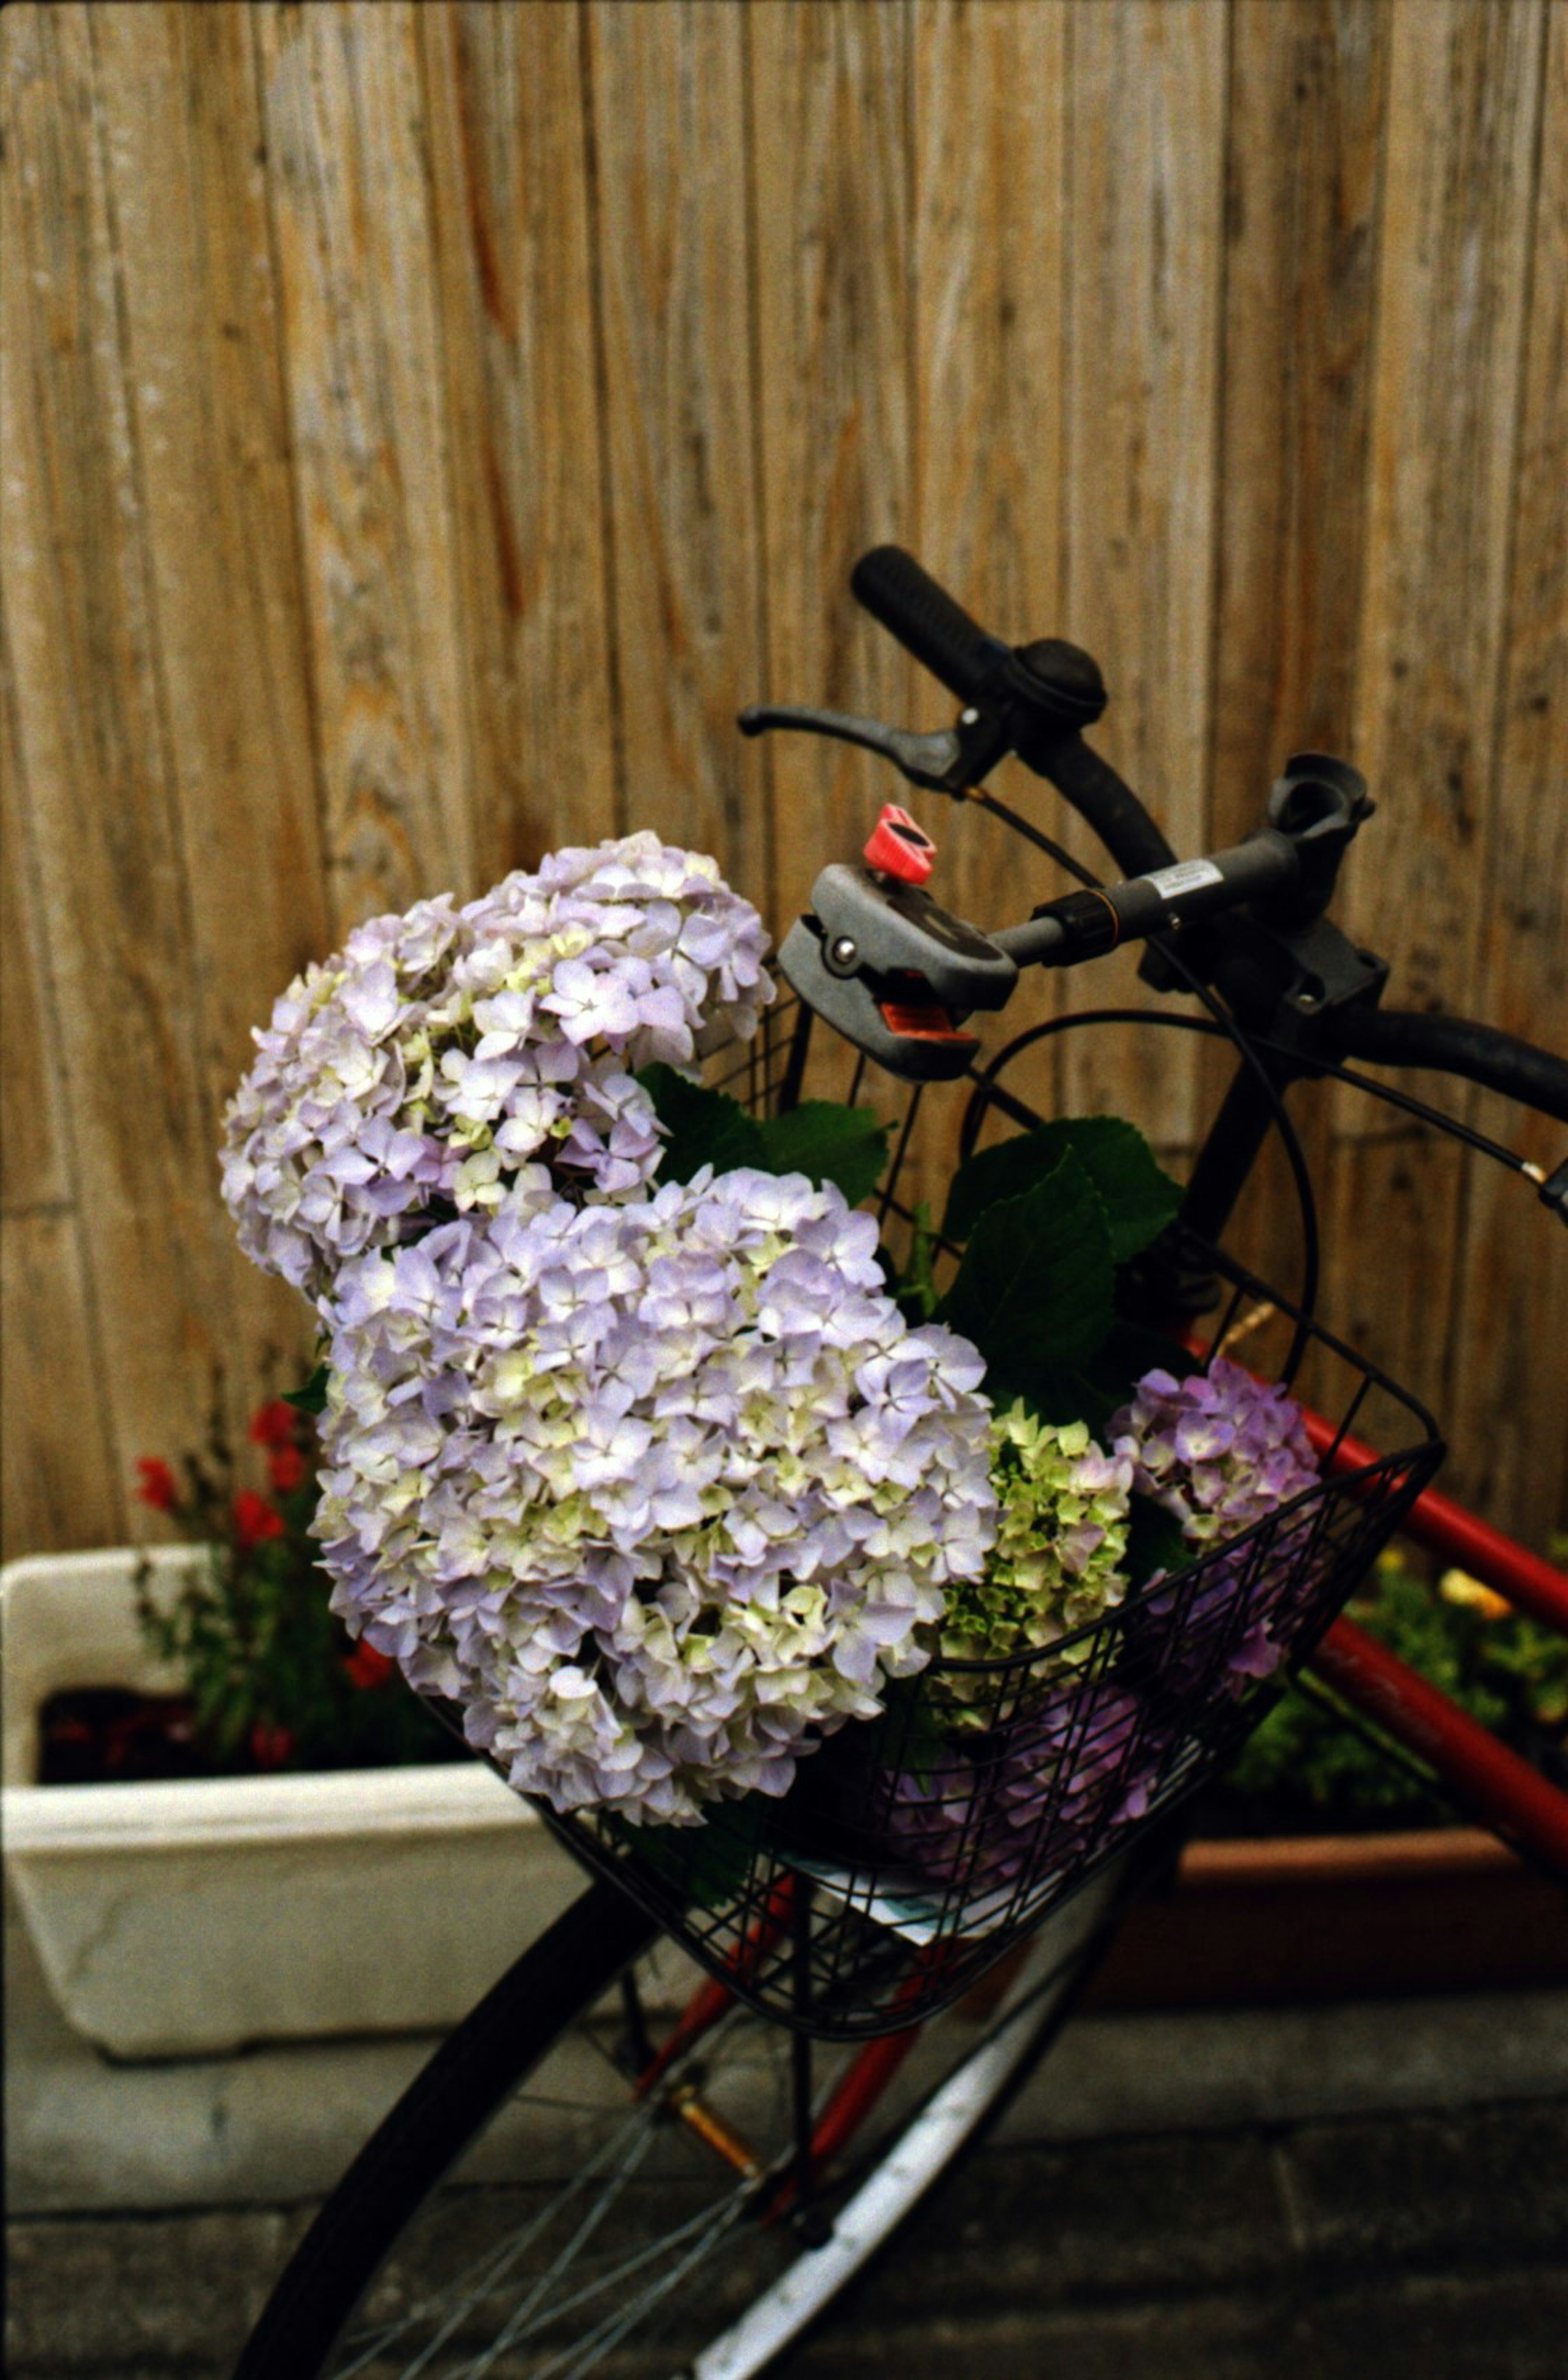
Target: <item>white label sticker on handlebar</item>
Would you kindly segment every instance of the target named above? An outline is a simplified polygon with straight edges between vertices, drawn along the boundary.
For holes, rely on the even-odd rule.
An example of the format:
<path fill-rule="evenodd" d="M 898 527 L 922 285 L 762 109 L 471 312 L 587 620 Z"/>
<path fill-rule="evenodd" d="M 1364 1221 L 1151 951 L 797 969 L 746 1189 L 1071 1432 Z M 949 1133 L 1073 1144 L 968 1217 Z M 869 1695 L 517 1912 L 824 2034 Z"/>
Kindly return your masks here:
<path fill-rule="evenodd" d="M 1197 859 L 1177 864 L 1149 875 L 1145 880 L 1168 904 L 1200 889 L 1223 882 L 1222 871 L 1209 859 Z"/>

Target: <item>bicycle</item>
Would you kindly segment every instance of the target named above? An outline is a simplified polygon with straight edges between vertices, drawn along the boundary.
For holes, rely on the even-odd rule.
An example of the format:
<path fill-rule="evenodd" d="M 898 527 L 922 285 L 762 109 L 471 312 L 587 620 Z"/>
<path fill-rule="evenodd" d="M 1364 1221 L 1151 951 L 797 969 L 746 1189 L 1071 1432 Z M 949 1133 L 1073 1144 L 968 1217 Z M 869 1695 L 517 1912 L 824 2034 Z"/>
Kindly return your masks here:
<path fill-rule="evenodd" d="M 1217 1688 L 1225 1646 L 1205 1616 L 1203 1561 L 1142 1603 L 1162 1624 L 1138 1636 L 1137 1601 L 1082 1632 L 1071 1686 L 1088 1808 L 1064 1831 L 1061 1802 L 1031 1813 L 1033 1860 L 1009 1877 L 971 1869 L 913 1899 L 887 1876 L 887 1786 L 917 1755 L 884 1733 L 859 1791 L 805 1828 L 751 1833 L 724 1815 L 656 1851 L 605 1818 L 539 1813 L 595 1876 L 581 1898 L 456 2029 L 360 2154 L 297 2249 L 240 2360 L 236 2380 L 528 2372 L 535 2380 L 672 2366 L 631 2360 L 654 2339 L 693 2380 L 750 2380 L 822 2315 L 1052 2046 L 1132 1897 L 1166 1865 L 1192 1792 L 1272 1702 L 1283 1671 Z M 743 730 L 826 733 L 881 753 L 913 783 L 989 811 L 1081 880 L 1019 924 L 984 932 L 947 915 L 924 889 L 930 842 L 901 808 L 885 811 L 866 866 L 830 865 L 779 956 L 795 998 L 736 1074 L 760 1107 L 796 1101 L 818 1018 L 877 1067 L 916 1086 L 880 1211 L 916 1222 L 898 1188 L 916 1104 L 933 1082 L 966 1087 L 960 1147 L 973 1148 L 988 1115 L 1032 1129 L 1039 1120 L 1003 1080 L 1023 1045 L 1121 1010 L 1055 1017 L 983 1063 L 968 1018 L 1003 1007 L 1022 965 L 1077 964 L 1139 938 L 1155 984 L 1197 992 L 1208 1014 L 1155 1019 L 1232 1040 L 1237 1069 L 1194 1166 L 1178 1224 L 1152 1250 L 1140 1278 L 1146 1307 L 1210 1363 L 1261 1299 L 1288 1318 L 1287 1381 L 1308 1354 L 1343 1377 L 1337 1418 L 1310 1417 L 1320 1485 L 1225 1548 L 1232 1606 L 1276 1615 L 1293 1671 L 1313 1658 L 1331 1683 L 1530 1855 L 1568 1876 L 1568 1800 L 1334 1614 L 1396 1524 L 1555 1626 L 1568 1628 L 1568 1581 L 1429 1488 L 1443 1449 L 1431 1415 L 1318 1324 L 1312 1187 L 1283 1097 L 1298 1078 L 1345 1078 L 1453 1130 L 1528 1177 L 1547 1206 L 1568 1221 L 1568 1161 L 1550 1174 L 1345 1064 L 1354 1058 L 1478 1079 L 1568 1124 L 1568 1064 L 1487 1027 L 1381 1010 L 1385 968 L 1327 917 L 1340 861 L 1371 811 L 1356 771 L 1320 754 L 1289 762 L 1258 833 L 1231 850 L 1180 862 L 1131 791 L 1083 739 L 1106 703 L 1096 664 L 1059 639 L 1013 649 L 986 634 L 904 552 L 880 548 L 855 568 L 856 596 L 963 704 L 953 730 L 921 736 L 838 713 L 772 705 L 741 714 Z M 1224 1229 L 1270 1131 L 1283 1141 L 1302 1212 L 1305 1281 L 1295 1302 L 1270 1292 L 1220 1251 Z M 1010 752 L 1055 786 L 1099 833 L 1124 877 L 1105 886 L 981 785 Z M 1135 1745 L 1124 1723 L 1091 1719 L 1092 1693 L 1130 1659 L 1172 1719 L 1137 1810 L 1124 1808 Z M 975 1665 L 996 1733 L 1039 1720 L 1059 1656 Z M 1173 1664 L 1179 1644 L 1207 1645 L 1198 1680 Z"/>

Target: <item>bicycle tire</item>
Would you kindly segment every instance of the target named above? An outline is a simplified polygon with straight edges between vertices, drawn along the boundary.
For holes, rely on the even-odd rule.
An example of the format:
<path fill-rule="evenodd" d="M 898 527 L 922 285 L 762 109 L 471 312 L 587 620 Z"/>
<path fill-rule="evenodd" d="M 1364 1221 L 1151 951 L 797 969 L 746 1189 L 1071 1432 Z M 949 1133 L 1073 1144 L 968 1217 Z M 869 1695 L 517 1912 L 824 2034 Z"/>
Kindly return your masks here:
<path fill-rule="evenodd" d="M 670 2375 L 671 2361 L 638 2362 L 635 2350 L 659 2342 L 690 2380 L 753 2380 L 822 2317 L 993 2118 L 1055 2038 L 1109 1940 L 1126 1894 L 1124 1876 L 1109 1871 L 1026 1945 L 1004 1994 L 984 2013 L 955 2010 L 918 2029 L 909 2056 L 884 2081 L 814 2214 L 829 2236 L 756 2217 L 767 2196 L 672 2112 L 697 2078 L 710 2119 L 714 2097 L 767 2112 L 766 2170 L 782 2178 L 789 2158 L 793 2035 L 739 2003 L 642 2100 L 604 2052 L 605 1997 L 639 1952 L 667 1963 L 681 1955 L 613 1885 L 597 1882 L 528 1950 L 439 2048 L 359 2154 L 305 2233 L 242 2353 L 234 2380 L 451 2380 L 479 2371 L 500 2380 L 582 2380 L 596 2370 Z M 565 2136 L 528 2145 L 524 2180 L 485 2167 L 485 2143 L 532 2112 L 531 2131 Z M 865 2048 L 815 2050 L 842 2074 Z M 615 2240 L 612 2264 L 591 2261 L 601 2226 Z M 651 2239 L 636 2228 L 652 2206 L 668 2228 Z M 587 2125 L 603 2129 L 614 2154 L 577 2137 Z M 590 2078 L 595 2103 L 562 2095 Z M 612 2296 L 623 2280 L 635 2285 L 630 2309 Z M 567 2170 L 552 2175 L 552 2146 Z"/>

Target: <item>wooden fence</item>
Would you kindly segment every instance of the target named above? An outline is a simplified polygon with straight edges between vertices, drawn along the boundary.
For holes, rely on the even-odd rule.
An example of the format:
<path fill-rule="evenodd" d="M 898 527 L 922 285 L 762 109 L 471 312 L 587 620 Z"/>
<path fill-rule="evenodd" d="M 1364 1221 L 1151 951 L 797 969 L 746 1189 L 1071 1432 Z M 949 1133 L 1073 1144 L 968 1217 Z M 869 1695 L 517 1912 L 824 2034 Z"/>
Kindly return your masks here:
<path fill-rule="evenodd" d="M 1100 739 L 1185 850 L 1246 832 L 1288 750 L 1327 747 L 1365 769 L 1381 807 L 1352 860 L 1347 918 L 1394 962 L 1403 1004 L 1448 1006 L 1562 1043 L 1567 966 L 1568 6 L 1525 0 L 549 0 L 475 6 L 324 5 L 16 6 L 4 14 L 5 1488 L 6 1551 L 119 1540 L 149 1521 L 128 1498 L 133 1458 L 193 1443 L 218 1366 L 231 1418 L 305 1348 L 304 1309 L 237 1257 L 215 1183 L 222 1108 L 276 992 L 359 918 L 449 886 L 465 897 L 553 845 L 638 824 L 712 852 L 779 926 L 899 785 L 843 747 L 738 738 L 736 707 L 769 695 L 944 724 L 952 707 L 852 606 L 845 577 L 865 546 L 899 540 L 1011 639 L 1062 632 L 1097 652 L 1114 693 Z M 1452 1477 L 1536 1542 L 1564 1522 L 1568 1244 L 1520 1181 L 1338 1089 L 1308 1123 L 1329 1226 L 1327 1314 L 1428 1397 L 1457 1439 Z M 1071 1039 L 1026 1090 L 1134 1114 L 1168 1150 L 1188 1145 L 1212 1068 L 1176 1035 Z M 951 905 L 992 918 L 1059 888 L 960 816 L 934 820 Z M 1554 1164 L 1568 1148 L 1477 1096 L 1466 1111 Z M 1054 797 L 1015 767 L 997 787 L 1056 824 Z M 1252 1241 L 1289 1276 L 1290 1225 L 1260 1217 Z"/>

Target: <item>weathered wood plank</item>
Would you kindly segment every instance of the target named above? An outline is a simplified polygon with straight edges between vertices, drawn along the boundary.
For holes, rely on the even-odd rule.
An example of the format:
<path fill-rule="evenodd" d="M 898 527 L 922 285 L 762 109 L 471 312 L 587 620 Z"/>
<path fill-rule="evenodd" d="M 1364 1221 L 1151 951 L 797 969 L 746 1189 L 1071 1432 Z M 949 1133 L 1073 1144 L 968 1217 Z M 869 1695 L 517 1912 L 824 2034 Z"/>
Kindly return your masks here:
<path fill-rule="evenodd" d="M 1568 480 L 1568 9 L 1550 11 L 1515 468 L 1493 806 L 1484 852 L 1476 1012 L 1497 1025 L 1559 1051 L 1568 1050 L 1568 528 L 1562 495 Z M 1447 1388 L 1454 1484 L 1527 1541 L 1544 1548 L 1553 1529 L 1568 1530 L 1568 1270 L 1562 1232 L 1526 1186 L 1479 1160 L 1472 1166 L 1457 1275 L 1456 1344 Z M 1477 1120 L 1550 1171 L 1565 1153 L 1562 1127 L 1489 1099 Z"/>
<path fill-rule="evenodd" d="M 1216 480 L 1227 16 L 1212 0 L 1106 0 L 1071 14 L 1067 461 L 1069 497 L 1065 634 L 1101 662 L 1112 703 L 1092 739 L 1136 790 L 1180 853 L 1202 849 L 1206 839 Z M 1162 1145 L 1185 1142 L 1195 1125 L 1196 1058 L 1185 1038 L 1132 1029 L 1073 1038 L 1067 1051 L 1067 1093 L 1073 1107 L 1127 1111 Z M 1128 958 L 1096 969 L 1094 999 L 1147 1000 Z M 1113 865 L 1082 835 L 1077 847 L 1101 868 Z"/>
<path fill-rule="evenodd" d="M 32 856 L 29 849 L 20 721 L 4 606 L 0 605 L 0 827 L 4 839 L 4 863 L 0 869 L 0 969 L 4 981 L 5 1062 L 0 1068 L 0 1214 L 69 1203 L 72 1171 L 65 1138 L 58 1045 L 50 1011 L 46 957 Z M 0 445 L 9 451 L 9 404 L 0 400 Z"/>
<path fill-rule="evenodd" d="M 347 0 L 331 9 L 267 4 L 252 13 L 261 67 L 297 504 L 304 565 L 325 817 L 325 851 L 334 929 L 444 889 L 478 891 L 469 809 L 469 766 L 457 633 L 452 504 L 416 9 L 398 0 Z"/>
<path fill-rule="evenodd" d="M 1361 0 L 1241 0 L 1234 13 L 1226 152 L 1225 283 L 1221 511 L 1213 744 L 1213 826 L 1227 841 L 1253 829 L 1279 765 L 1293 749 L 1347 752 L 1353 732 L 1356 633 L 1363 548 L 1380 163 L 1392 13 Z"/>
<path fill-rule="evenodd" d="M 196 10 L 100 10 L 92 19 L 98 106 L 128 337 L 129 388 L 156 640 L 156 688 L 185 875 L 185 937 L 190 953 L 202 1105 L 213 1142 L 192 1188 L 211 1196 L 219 1242 L 231 1428 L 243 1424 L 269 1347 L 309 1348 L 310 1318 L 295 1293 L 243 1259 L 218 1200 L 217 1119 L 253 1053 L 250 1036 L 291 978 L 330 946 L 310 717 L 307 648 L 295 537 L 251 27 L 245 10 L 223 6 Z"/>
<path fill-rule="evenodd" d="M 1392 12 L 1364 0 L 1245 0 L 1233 11 L 1227 133 L 1220 532 L 1216 604 L 1211 832 L 1217 844 L 1235 842 L 1262 823 L 1268 791 L 1290 752 L 1312 749 L 1350 756 L 1355 734 L 1355 664 L 1363 553 L 1380 168 Z M 1235 1244 L 1247 1261 L 1290 1293 L 1299 1282 L 1300 1224 L 1287 1171 L 1274 1148 L 1237 1222 Z M 1331 1151 L 1330 1102 L 1306 1087 L 1291 1102 L 1316 1177 L 1322 1177 Z M 1227 1047 L 1205 1044 L 1200 1078 L 1210 1099 L 1234 1069 Z M 1376 867 L 1377 825 L 1348 865 Z"/>
<path fill-rule="evenodd" d="M 0 1243 L 0 1390 L 5 1414 L 0 1560 L 125 1542 L 128 1510 L 120 1462 L 105 1423 L 101 1374 L 75 1218 L 66 1211 L 38 1211 L 7 1217 Z M 131 1433 L 125 1440 L 128 1453 L 158 1451 Z"/>
<path fill-rule="evenodd" d="M 214 1126 L 203 1088 L 186 870 L 163 692 L 130 325 L 124 301 L 124 256 L 103 152 L 106 106 L 93 60 L 93 12 L 64 7 L 17 15 L 8 35 L 10 123 L 5 164 L 7 233 L 0 302 L 10 388 L 3 504 L 7 628 L 16 679 L 25 795 L 67 1082 L 75 1170 L 71 1188 L 86 1220 L 84 1296 L 99 1334 L 84 1356 L 111 1415 L 110 1465 L 116 1478 L 147 1438 L 177 1448 L 195 1433 L 225 1322 L 213 1177 Z M 67 1450 L 79 1426 L 74 1398 L 61 1396 L 54 1421 Z M 76 1290 L 62 1279 L 57 1289 L 62 1342 L 71 1330 Z M 43 1276 L 28 1293 L 47 1302 L 53 1285 Z"/>
<path fill-rule="evenodd" d="M 751 140 L 755 179 L 753 249 L 763 512 L 761 544 L 766 607 L 765 695 L 905 721 L 915 698 L 913 663 L 854 603 L 846 581 L 856 559 L 877 542 L 911 542 L 913 525 L 908 389 L 910 170 L 906 134 L 909 20 L 903 6 L 878 0 L 846 7 L 826 0 L 747 10 Z M 831 858 L 856 856 L 889 792 L 885 765 L 836 743 L 779 735 L 767 747 L 772 786 L 776 922 L 786 922 L 805 906 L 817 871 Z"/>
<path fill-rule="evenodd" d="M 462 672 L 473 781 L 474 871 L 484 884 L 566 844 L 596 841 L 615 831 L 614 724 L 591 289 L 587 113 L 579 11 L 541 0 L 517 6 L 425 7 L 418 14 L 433 170 L 432 220 L 451 452 Z"/>
<path fill-rule="evenodd" d="M 1351 928 L 1394 963 L 1391 1005 L 1475 1013 L 1481 929 L 1479 863 L 1495 823 L 1497 698 L 1505 602 L 1541 64 L 1542 11 L 1532 4 L 1494 9 L 1461 0 L 1431 0 L 1393 15 L 1355 753 L 1381 806 L 1357 853 L 1343 908 Z M 1368 1352 L 1436 1402 L 1441 1399 L 1453 1333 L 1460 1169 L 1450 1149 L 1436 1150 L 1411 1178 L 1403 1139 L 1390 1147 L 1380 1113 L 1343 1094 L 1340 1129 L 1362 1136 L 1343 1150 L 1332 1205 L 1329 1307 L 1337 1317 L 1363 1297 L 1355 1280 L 1376 1246 L 1384 1286 L 1367 1313 Z M 1427 1086 L 1441 1102 L 1457 1095 L 1440 1083 Z"/>
<path fill-rule="evenodd" d="M 938 0 L 916 11 L 913 176 L 916 198 L 912 354 L 917 552 L 981 622 L 1015 644 L 1062 631 L 1066 513 L 1062 339 L 1065 295 L 1066 64 L 1069 12 L 1020 0 Z M 912 793 L 908 799 L 939 843 L 938 896 L 957 914 L 999 926 L 1067 887 L 1058 872 L 1000 823 Z M 982 1038 L 992 1051 L 1058 1008 L 1062 978 L 1039 970 L 1024 978 L 1006 1013 Z M 995 772 L 989 790 L 1051 832 L 1060 824 L 1058 796 L 1015 762 Z M 1054 1107 L 1058 1071 L 1053 1042 L 1008 1071 L 1007 1085 L 1036 1104 Z M 933 723 L 956 708 L 923 673 L 918 714 Z"/>
<path fill-rule="evenodd" d="M 767 842 L 760 748 L 738 735 L 735 710 L 761 686 L 755 412 L 748 272 L 744 14 L 718 0 L 699 0 L 678 10 L 622 8 L 613 4 L 587 10 L 597 162 L 598 274 L 603 327 L 604 395 L 627 822 L 715 855 L 735 885 L 765 905 Z"/>

